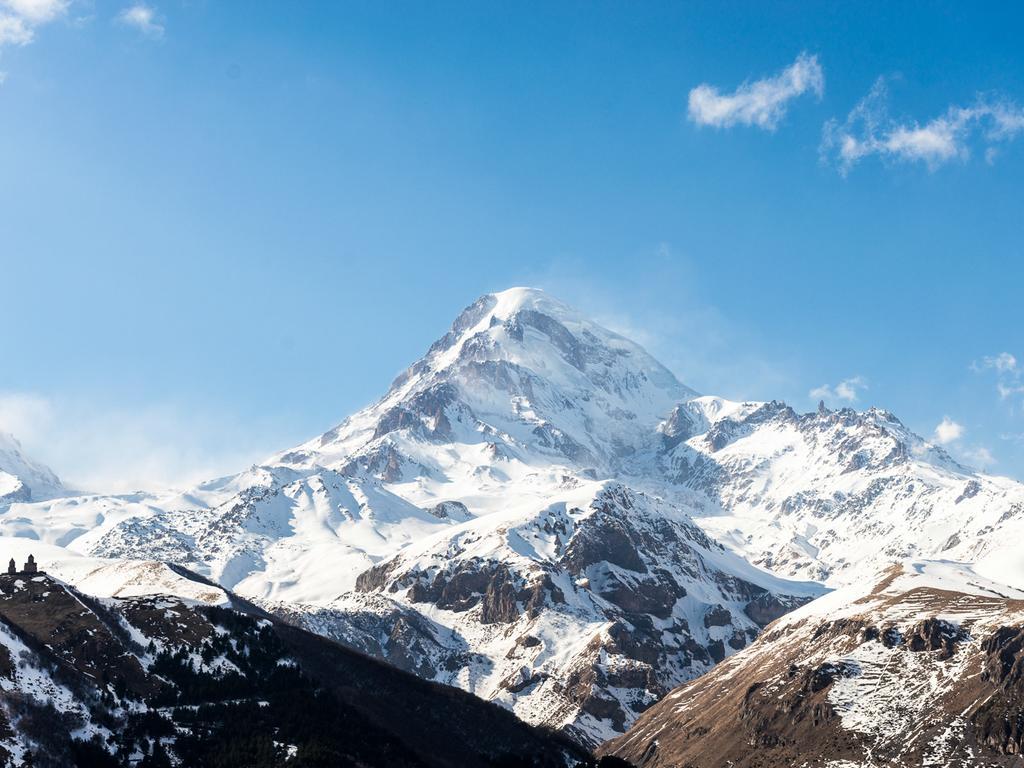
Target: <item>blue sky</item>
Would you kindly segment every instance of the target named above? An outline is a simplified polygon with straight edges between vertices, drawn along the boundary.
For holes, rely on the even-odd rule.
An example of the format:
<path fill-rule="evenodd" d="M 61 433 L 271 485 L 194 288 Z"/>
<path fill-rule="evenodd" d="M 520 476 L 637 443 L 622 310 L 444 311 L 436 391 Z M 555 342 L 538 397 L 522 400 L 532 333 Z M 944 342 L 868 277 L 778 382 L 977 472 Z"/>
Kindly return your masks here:
<path fill-rule="evenodd" d="M 1024 323 L 1021 312 L 1024 157 L 1022 14 L 1007 7 L 974 4 L 402 3 L 0 0 L 0 274 L 4 333 L 0 358 L 0 424 L 76 483 L 114 488 L 178 482 L 233 469 L 322 431 L 379 394 L 478 294 L 519 284 L 542 286 L 639 339 L 695 389 L 736 398 L 781 399 L 808 410 L 822 394 L 834 405 L 886 406 L 922 435 L 938 433 L 953 453 L 990 471 L 1024 478 Z"/>

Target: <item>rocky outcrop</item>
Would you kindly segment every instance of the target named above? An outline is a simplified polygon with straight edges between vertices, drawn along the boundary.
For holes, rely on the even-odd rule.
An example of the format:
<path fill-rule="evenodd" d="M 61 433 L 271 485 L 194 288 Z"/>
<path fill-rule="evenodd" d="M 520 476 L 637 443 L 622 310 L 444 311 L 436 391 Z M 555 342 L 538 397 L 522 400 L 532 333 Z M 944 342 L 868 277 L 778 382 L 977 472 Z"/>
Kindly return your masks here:
<path fill-rule="evenodd" d="M 977 736 L 986 746 L 1002 755 L 1019 756 L 1024 755 L 1024 625 L 999 627 L 982 642 L 983 660 L 981 678 L 990 689 L 985 701 L 971 716 L 971 722 L 977 732 Z"/>
<path fill-rule="evenodd" d="M 747 603 L 744 607 L 744 613 L 760 626 L 764 627 L 779 618 L 794 610 L 807 602 L 807 598 L 783 596 L 765 591 Z"/>
<path fill-rule="evenodd" d="M 913 652 L 938 651 L 940 659 L 950 659 L 956 651 L 957 643 L 967 637 L 966 633 L 958 626 L 946 620 L 933 618 L 929 618 L 911 627 L 903 638 L 909 650 Z"/>

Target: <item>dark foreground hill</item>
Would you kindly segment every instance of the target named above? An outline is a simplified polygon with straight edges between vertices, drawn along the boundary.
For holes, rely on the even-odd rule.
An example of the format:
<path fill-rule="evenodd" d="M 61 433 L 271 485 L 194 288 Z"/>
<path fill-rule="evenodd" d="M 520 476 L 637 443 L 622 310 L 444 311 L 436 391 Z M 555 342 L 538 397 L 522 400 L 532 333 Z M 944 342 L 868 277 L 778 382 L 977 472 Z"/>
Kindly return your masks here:
<path fill-rule="evenodd" d="M 199 604 L 168 596 L 96 600 L 48 576 L 0 576 L 0 765 L 162 768 L 173 765 L 193 768 L 351 766 L 391 768 L 562 767 L 588 758 L 568 741 L 518 721 L 509 711 L 453 688 L 433 684 L 267 616 L 238 600 L 230 608 Z"/>

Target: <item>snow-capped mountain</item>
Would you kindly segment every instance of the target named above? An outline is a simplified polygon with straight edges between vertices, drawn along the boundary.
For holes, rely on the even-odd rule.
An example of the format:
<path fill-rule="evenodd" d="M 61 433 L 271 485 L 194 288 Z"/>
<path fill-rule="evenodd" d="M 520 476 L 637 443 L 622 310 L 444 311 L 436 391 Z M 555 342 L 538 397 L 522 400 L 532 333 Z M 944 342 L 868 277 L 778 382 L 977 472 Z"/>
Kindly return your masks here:
<path fill-rule="evenodd" d="M 5 509 L 15 502 L 26 502 L 50 499 L 67 495 L 68 491 L 63 486 L 58 477 L 47 467 L 27 457 L 20 444 L 14 436 L 0 431 L 0 510 Z"/>
<path fill-rule="evenodd" d="M 1016 567 L 1010 537 L 1024 525 L 1024 486 L 973 472 L 912 434 L 889 412 L 840 410 L 798 414 L 782 403 L 738 403 L 696 394 L 638 346 L 536 289 L 513 289 L 479 299 L 458 316 L 451 329 L 393 383 L 383 398 L 322 435 L 241 473 L 174 494 L 78 497 L 12 505 L 0 517 L 0 536 L 24 537 L 85 556 L 175 562 L 304 625 L 416 672 L 502 702 L 531 722 L 555 725 L 590 743 L 622 731 L 659 695 L 747 645 L 766 622 L 824 590 L 813 583 L 785 581 L 781 576 L 841 584 L 907 555 L 961 557 L 1002 572 Z"/>
<path fill-rule="evenodd" d="M 687 765 L 695 768 L 820 766 L 824 768 L 879 768 L 883 766 L 972 768 L 1020 765 L 1024 736 L 1021 701 L 1024 694 L 1024 593 L 981 577 L 967 565 L 946 561 L 907 561 L 857 585 L 842 588 L 772 623 L 755 644 L 716 667 L 713 671 L 675 691 L 642 715 L 631 731 L 602 747 L 602 751 L 618 754 L 641 768 Z"/>
<path fill-rule="evenodd" d="M 319 438 L 278 458 L 288 464 L 385 461 L 390 452 L 376 443 L 379 437 L 410 461 L 402 466 L 386 467 L 389 482 L 410 481 L 438 470 L 467 477 L 474 489 L 482 483 L 473 474 L 474 467 L 507 459 L 540 466 L 562 463 L 591 470 L 602 477 L 615 475 L 628 457 L 642 447 L 654 445 L 657 435 L 651 429 L 678 403 L 696 395 L 639 346 L 607 330 L 538 290 L 514 289 L 481 298 L 461 313 L 447 334 L 432 345 L 427 355 L 400 375 L 382 401 L 351 418 Z M 421 456 L 423 443 L 459 445 L 462 462 L 441 460 L 433 450 Z"/>

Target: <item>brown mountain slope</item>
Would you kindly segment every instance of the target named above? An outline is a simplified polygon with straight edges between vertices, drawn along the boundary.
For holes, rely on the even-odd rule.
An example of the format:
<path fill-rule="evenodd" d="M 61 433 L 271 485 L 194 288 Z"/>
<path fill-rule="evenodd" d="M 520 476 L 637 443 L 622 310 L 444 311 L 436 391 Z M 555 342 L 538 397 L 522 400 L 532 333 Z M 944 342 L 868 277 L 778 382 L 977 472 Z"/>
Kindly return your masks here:
<path fill-rule="evenodd" d="M 1024 735 L 1024 593 L 980 578 L 965 567 L 950 563 L 916 563 L 893 568 L 869 585 L 835 592 L 773 623 L 751 647 L 730 658 L 704 676 L 674 691 L 644 714 L 628 733 L 605 744 L 600 751 L 624 757 L 642 768 L 863 768 L 1020 766 Z"/>

